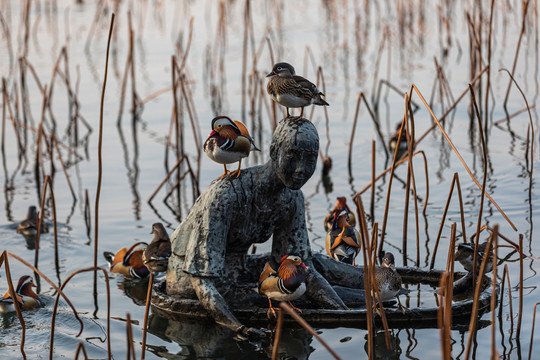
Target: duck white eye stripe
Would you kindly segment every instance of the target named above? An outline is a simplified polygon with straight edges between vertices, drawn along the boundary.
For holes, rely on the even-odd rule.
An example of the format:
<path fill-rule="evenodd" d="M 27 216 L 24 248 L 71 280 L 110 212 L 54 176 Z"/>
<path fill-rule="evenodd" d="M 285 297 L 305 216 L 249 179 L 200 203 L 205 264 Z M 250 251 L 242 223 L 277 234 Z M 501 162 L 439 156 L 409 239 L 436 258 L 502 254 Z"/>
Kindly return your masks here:
<path fill-rule="evenodd" d="M 32 282 L 32 278 L 28 277 L 23 283 L 22 285 L 21 283 L 21 288 L 25 286 L 27 284 Z"/>

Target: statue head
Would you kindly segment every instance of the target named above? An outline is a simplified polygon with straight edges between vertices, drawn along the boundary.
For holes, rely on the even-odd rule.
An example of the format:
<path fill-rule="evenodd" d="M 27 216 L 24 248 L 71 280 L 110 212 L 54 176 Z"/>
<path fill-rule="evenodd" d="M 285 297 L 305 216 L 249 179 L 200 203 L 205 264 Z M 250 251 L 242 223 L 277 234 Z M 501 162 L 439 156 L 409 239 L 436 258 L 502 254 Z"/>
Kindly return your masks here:
<path fill-rule="evenodd" d="M 272 160 L 272 165 L 276 174 L 285 187 L 295 190 L 299 189 L 307 182 L 314 172 L 316 167 L 318 155 L 319 143 L 319 139 L 317 131 L 314 125 L 306 119 L 302 118 L 298 119 L 290 118 L 286 118 L 280 122 L 274 132 L 270 149 L 270 156 Z"/>

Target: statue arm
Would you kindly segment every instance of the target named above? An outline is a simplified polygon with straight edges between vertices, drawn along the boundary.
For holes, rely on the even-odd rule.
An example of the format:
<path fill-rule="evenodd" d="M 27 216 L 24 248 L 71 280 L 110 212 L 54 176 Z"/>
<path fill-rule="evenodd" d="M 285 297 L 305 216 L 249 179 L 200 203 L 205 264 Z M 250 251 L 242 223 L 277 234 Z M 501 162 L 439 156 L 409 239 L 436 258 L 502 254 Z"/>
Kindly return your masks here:
<path fill-rule="evenodd" d="M 192 285 L 201 304 L 205 308 L 218 324 L 222 325 L 236 332 L 241 337 L 252 336 L 263 337 L 267 335 L 263 331 L 255 328 L 250 328 L 246 327 L 240 323 L 231 311 L 227 303 L 215 286 L 214 282 L 211 278 L 207 278 L 190 275 Z"/>

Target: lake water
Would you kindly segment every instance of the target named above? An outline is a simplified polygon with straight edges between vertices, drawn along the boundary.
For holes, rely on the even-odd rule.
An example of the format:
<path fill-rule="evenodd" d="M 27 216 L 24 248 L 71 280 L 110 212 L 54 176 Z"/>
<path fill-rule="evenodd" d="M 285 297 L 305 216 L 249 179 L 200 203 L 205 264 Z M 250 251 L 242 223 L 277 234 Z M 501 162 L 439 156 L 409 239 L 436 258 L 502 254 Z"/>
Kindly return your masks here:
<path fill-rule="evenodd" d="M 319 131 L 322 152 L 333 159 L 330 177 L 323 180 L 321 164 L 303 189 L 313 251 L 324 252 L 323 219 L 340 195 L 350 197 L 370 183 L 372 143 L 376 139 L 376 174 L 391 164 L 364 103 L 361 107 L 353 144 L 352 173 L 348 172 L 347 157 L 358 94 L 363 91 L 371 107 L 381 79 L 390 82 L 399 92 L 383 86 L 377 112 L 385 143 L 404 114 L 404 96 L 414 83 L 439 117 L 471 82 L 471 41 L 467 13 L 478 28 L 478 13 L 484 17 L 476 37 L 482 44 L 480 70 L 488 61 L 489 6 L 417 1 L 280 1 L 250 2 L 251 19 L 245 69 L 243 65 L 245 1 L 118 1 L 31 1 L 27 28 L 24 24 L 25 1 L 0 1 L 3 26 L 0 38 L 0 67 L 17 120 L 22 122 L 20 57 L 24 56 L 43 85 L 50 89 L 53 68 L 64 46 L 68 57 L 58 64 L 62 76 L 68 68 L 71 90 L 77 93 L 80 117 L 93 128 L 90 134 L 80 122 L 77 148 L 67 134 L 73 111 L 63 79 L 55 76 L 51 112 L 46 112 L 44 130 L 51 135 L 54 115 L 58 142 L 77 201 L 73 200 L 58 154 L 54 152 L 54 190 L 58 222 L 59 260 L 55 263 L 52 232 L 41 236 L 39 269 L 59 285 L 73 272 L 93 265 L 95 205 L 98 179 L 99 114 L 108 33 L 112 12 L 116 15 L 103 112 L 102 179 L 99 201 L 98 265 L 106 267 L 103 251 L 114 251 L 138 241 L 151 241 L 151 224 L 160 220 L 171 234 L 193 203 L 190 180 L 183 182 L 181 192 L 162 201 L 175 180 L 159 191 L 149 205 L 148 200 L 177 159 L 172 148 L 165 167 L 166 141 L 173 112 L 171 84 L 171 57 L 183 58 L 193 20 L 192 40 L 184 66 L 201 141 L 206 140 L 213 116 L 224 114 L 247 123 L 262 152 L 249 157 L 241 166 L 251 166 L 267 162 L 272 131 L 271 99 L 257 86 L 253 103 L 242 91 L 252 89 L 249 82 L 265 86 L 274 59 L 294 64 L 297 73 L 315 81 L 319 65 L 324 75 L 329 125 L 327 134 L 324 109 L 317 106 L 311 119 Z M 534 106 L 538 100 L 538 22 L 532 15 L 539 10 L 531 3 L 514 75 L 530 106 L 534 133 L 532 142 L 527 111 L 505 121 L 504 101 L 510 77 L 500 68 L 512 69 L 522 23 L 521 3 L 494 2 L 488 117 L 484 122 L 487 147 L 487 191 L 515 225 L 516 232 L 489 199 L 485 201 L 480 224 L 499 225 L 500 233 L 516 243 L 523 233 L 524 255 L 524 305 L 520 339 L 515 339 L 518 307 L 519 260 L 509 247 L 499 247 L 499 275 L 507 264 L 512 288 L 512 312 L 507 292 L 495 328 L 495 348 L 504 359 L 528 355 L 534 303 L 538 302 L 540 278 L 537 274 L 540 252 L 535 224 L 538 219 L 538 115 Z M 417 145 L 425 153 L 429 177 L 429 195 L 425 214 L 419 217 L 419 267 L 428 268 L 454 173 L 458 173 L 462 189 L 467 237 L 476 232 L 481 192 L 437 128 Z M 172 322 L 151 314 L 146 358 L 267 358 L 272 349 L 234 342 L 230 333 L 217 326 Z M 34 246 L 14 231 L 29 205 L 39 205 L 34 169 L 37 133 L 27 130 L 26 162 L 19 163 L 16 138 L 11 121 L 6 120 L 3 136 L 5 140 L 4 193 L 0 208 L 0 248 L 34 263 Z M 92 358 L 107 358 L 106 329 L 107 307 L 105 281 L 98 281 L 98 299 L 93 298 L 93 272 L 77 274 L 65 288 L 86 327 L 78 338 L 79 324 L 65 303 L 61 303 L 56 322 L 55 357 L 73 358 L 79 340 Z M 110 274 L 111 304 L 111 340 L 114 359 L 127 356 L 126 313 L 131 315 L 135 351 L 140 354 L 146 284 L 131 282 Z M 483 178 L 482 148 L 476 119 L 469 116 L 470 97 L 468 93 L 446 120 L 445 131 L 480 184 Z M 27 357 L 47 358 L 55 290 L 41 279 L 39 292 L 45 306 L 25 313 Z M 396 169 L 386 229 L 385 249 L 394 252 L 398 266 L 405 265 L 402 248 L 406 166 Z M 394 338 L 401 358 L 441 358 L 440 336 L 438 329 L 395 329 Z M 322 337 L 345 359 L 366 357 L 366 329 L 318 329 Z M 283 348 L 285 358 L 329 359 L 329 354 L 322 345 L 303 330 L 289 328 Z M 128 13 L 132 18 L 136 92 L 145 105 L 137 109 L 138 121 L 132 122 L 131 77 L 127 83 L 121 126 L 117 127 L 129 40 Z M 18 358 L 21 328 L 15 314 L 3 314 L 0 329 L 0 358 Z M 38 129 L 43 97 L 29 68 L 26 72 L 27 99 L 26 112 L 30 127 Z M 434 268 L 445 268 L 452 221 L 457 223 L 461 242 L 460 212 L 454 195 L 442 233 Z M 180 103 L 180 117 L 184 124 L 183 147 L 193 167 L 197 169 L 197 145 L 184 101 Z M 372 220 L 382 225 L 389 179 L 388 175 L 376 183 Z M 491 355 L 491 325 L 483 323 L 472 349 L 472 357 L 482 359 Z M 199 187 L 202 192 L 224 169 L 201 155 Z M 432 125 L 432 118 L 415 92 L 412 100 L 420 106 L 413 116 L 417 138 Z M 415 265 L 417 248 L 413 203 L 409 207 L 407 265 Z M 427 184 L 421 157 L 415 157 L 414 168 L 420 209 L 424 206 Z M 463 358 L 468 332 L 457 328 L 451 332 L 453 357 Z M 432 289 L 413 291 L 403 302 L 425 306 L 435 303 Z M 508 115 L 527 107 L 517 87 L 512 86 L 507 105 Z M 32 271 L 9 258 L 14 279 Z M 442 69 L 450 90 L 440 91 L 434 58 Z M 91 234 L 85 224 L 85 191 L 91 211 Z M 487 77 L 484 73 L 480 101 L 484 110 Z M 44 173 L 51 174 L 50 155 L 44 155 Z M 75 163 L 66 146 L 71 146 L 82 158 Z M 367 210 L 371 201 L 369 189 L 362 196 Z M 5 273 L 0 272 L 0 289 L 7 289 Z M 257 247 L 257 252 L 270 251 L 269 242 Z M 538 350 L 540 333 L 536 331 L 533 342 Z M 284 109 L 277 106 L 278 119 Z M 490 321 L 490 313 L 481 318 Z"/>

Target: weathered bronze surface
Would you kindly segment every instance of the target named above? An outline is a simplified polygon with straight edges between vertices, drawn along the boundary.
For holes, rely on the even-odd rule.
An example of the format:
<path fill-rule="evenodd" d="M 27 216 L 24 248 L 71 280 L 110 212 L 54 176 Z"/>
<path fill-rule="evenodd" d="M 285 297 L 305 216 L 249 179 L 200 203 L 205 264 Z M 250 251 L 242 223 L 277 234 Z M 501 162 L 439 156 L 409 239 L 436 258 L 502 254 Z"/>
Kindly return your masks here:
<path fill-rule="evenodd" d="M 300 189 L 312 175 L 317 163 L 319 141 L 316 127 L 306 119 L 285 118 L 280 122 L 274 133 L 270 149 L 270 159 L 266 164 L 242 170 L 239 177 L 228 177 L 212 183 L 197 200 L 187 216 L 171 236 L 172 252 L 166 278 L 166 293 L 173 298 L 197 300 L 205 311 L 219 323 L 235 330 L 243 327 L 231 310 L 231 302 L 239 296 L 237 292 L 248 284 L 254 287 L 266 260 L 276 269 L 281 257 L 288 254 L 298 254 L 311 269 L 307 277 L 307 298 L 323 309 L 346 309 L 345 305 L 326 279 L 312 266 L 312 255 L 305 221 L 304 198 Z M 251 266 L 252 259 L 246 255 L 253 244 L 265 242 L 272 237 L 272 251 L 268 258 Z M 244 303 L 254 301 L 266 301 L 265 297 L 252 292 L 241 299 Z"/>

